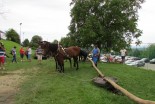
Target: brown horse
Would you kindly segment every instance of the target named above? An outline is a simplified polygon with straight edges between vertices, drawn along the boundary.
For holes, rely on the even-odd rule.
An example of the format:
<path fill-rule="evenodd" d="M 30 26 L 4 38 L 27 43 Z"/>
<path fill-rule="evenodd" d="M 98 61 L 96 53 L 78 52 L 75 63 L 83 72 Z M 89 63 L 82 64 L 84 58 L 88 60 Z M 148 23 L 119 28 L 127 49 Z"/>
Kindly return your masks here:
<path fill-rule="evenodd" d="M 76 67 L 76 71 L 79 67 L 78 62 L 78 56 L 80 55 L 81 51 L 80 47 L 75 46 L 71 46 L 69 47 L 64 49 L 66 53 L 68 56 L 68 57 L 73 58 L 74 62 L 74 67 Z"/>
<path fill-rule="evenodd" d="M 74 67 L 76 67 L 76 71 L 79 67 L 78 62 L 78 57 L 81 53 L 81 51 L 80 47 L 74 46 L 69 47 L 64 49 L 65 48 L 61 47 L 62 46 L 58 44 L 54 44 L 44 41 L 40 43 L 40 44 L 42 48 L 43 50 L 44 48 L 44 54 L 49 55 L 50 57 L 50 55 L 54 56 L 56 63 L 56 67 L 57 69 L 57 64 L 58 64 L 62 72 L 64 72 L 64 59 L 68 58 L 68 59 L 72 60 L 70 59 L 73 58 L 74 62 Z M 71 60 L 70 62 L 71 65 Z"/>
<path fill-rule="evenodd" d="M 45 56 L 50 57 L 51 56 L 54 57 L 55 60 L 55 63 L 56 63 L 56 69 L 58 69 L 58 56 L 57 55 L 58 55 L 58 51 L 59 51 L 59 44 L 54 44 L 54 43 L 51 43 L 46 41 L 41 41 L 39 44 L 44 51 L 44 53 L 43 53 Z M 65 59 L 68 59 L 70 63 L 70 66 L 71 66 L 71 58 L 65 57 Z M 60 57 L 61 55 L 59 56 Z M 56 57 L 57 56 L 57 57 Z"/>
<path fill-rule="evenodd" d="M 59 72 L 64 72 L 64 59 L 69 58 L 73 58 L 74 60 L 74 67 L 75 65 L 77 71 L 78 67 L 78 56 L 79 56 L 81 51 L 79 47 L 73 46 L 66 48 L 65 49 L 60 45 L 58 48 L 57 55 L 56 53 L 55 57 L 58 63 L 58 65 L 60 68 Z"/>

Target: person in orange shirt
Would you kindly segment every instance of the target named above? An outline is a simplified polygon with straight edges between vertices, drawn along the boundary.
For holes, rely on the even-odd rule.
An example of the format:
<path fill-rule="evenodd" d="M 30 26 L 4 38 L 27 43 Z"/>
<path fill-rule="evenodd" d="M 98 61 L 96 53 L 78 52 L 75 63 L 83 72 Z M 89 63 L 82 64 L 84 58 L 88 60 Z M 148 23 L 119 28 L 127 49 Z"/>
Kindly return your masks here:
<path fill-rule="evenodd" d="M 25 52 L 22 46 L 21 45 L 20 52 L 21 62 L 23 62 L 23 60 Z"/>

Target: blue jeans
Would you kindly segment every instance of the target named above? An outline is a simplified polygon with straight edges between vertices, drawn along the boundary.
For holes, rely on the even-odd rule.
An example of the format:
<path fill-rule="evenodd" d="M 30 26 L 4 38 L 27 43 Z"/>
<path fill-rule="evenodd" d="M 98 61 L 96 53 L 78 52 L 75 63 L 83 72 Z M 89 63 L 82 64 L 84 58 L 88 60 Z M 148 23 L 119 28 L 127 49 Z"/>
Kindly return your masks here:
<path fill-rule="evenodd" d="M 16 62 L 17 64 L 16 58 L 16 54 L 14 54 L 13 57 L 12 62 Z"/>

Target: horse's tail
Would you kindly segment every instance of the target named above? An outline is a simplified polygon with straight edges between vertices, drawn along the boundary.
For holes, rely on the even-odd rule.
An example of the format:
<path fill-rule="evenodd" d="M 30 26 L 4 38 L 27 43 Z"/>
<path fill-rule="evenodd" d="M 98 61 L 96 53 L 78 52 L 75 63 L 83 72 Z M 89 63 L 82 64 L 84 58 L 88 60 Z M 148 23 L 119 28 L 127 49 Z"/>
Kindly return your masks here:
<path fill-rule="evenodd" d="M 88 55 L 89 54 L 85 51 L 81 49 L 80 48 L 80 52 L 79 56 L 83 56 L 84 57 L 83 61 L 85 61 Z"/>

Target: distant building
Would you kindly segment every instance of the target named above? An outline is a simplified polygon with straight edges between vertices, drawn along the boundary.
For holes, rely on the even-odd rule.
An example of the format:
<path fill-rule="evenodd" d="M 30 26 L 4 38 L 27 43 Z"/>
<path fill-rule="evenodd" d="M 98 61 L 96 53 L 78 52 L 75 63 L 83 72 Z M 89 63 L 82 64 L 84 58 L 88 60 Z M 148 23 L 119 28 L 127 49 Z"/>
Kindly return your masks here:
<path fill-rule="evenodd" d="M 0 41 L 2 39 L 6 40 L 6 37 L 5 32 L 4 32 L 0 30 Z"/>

